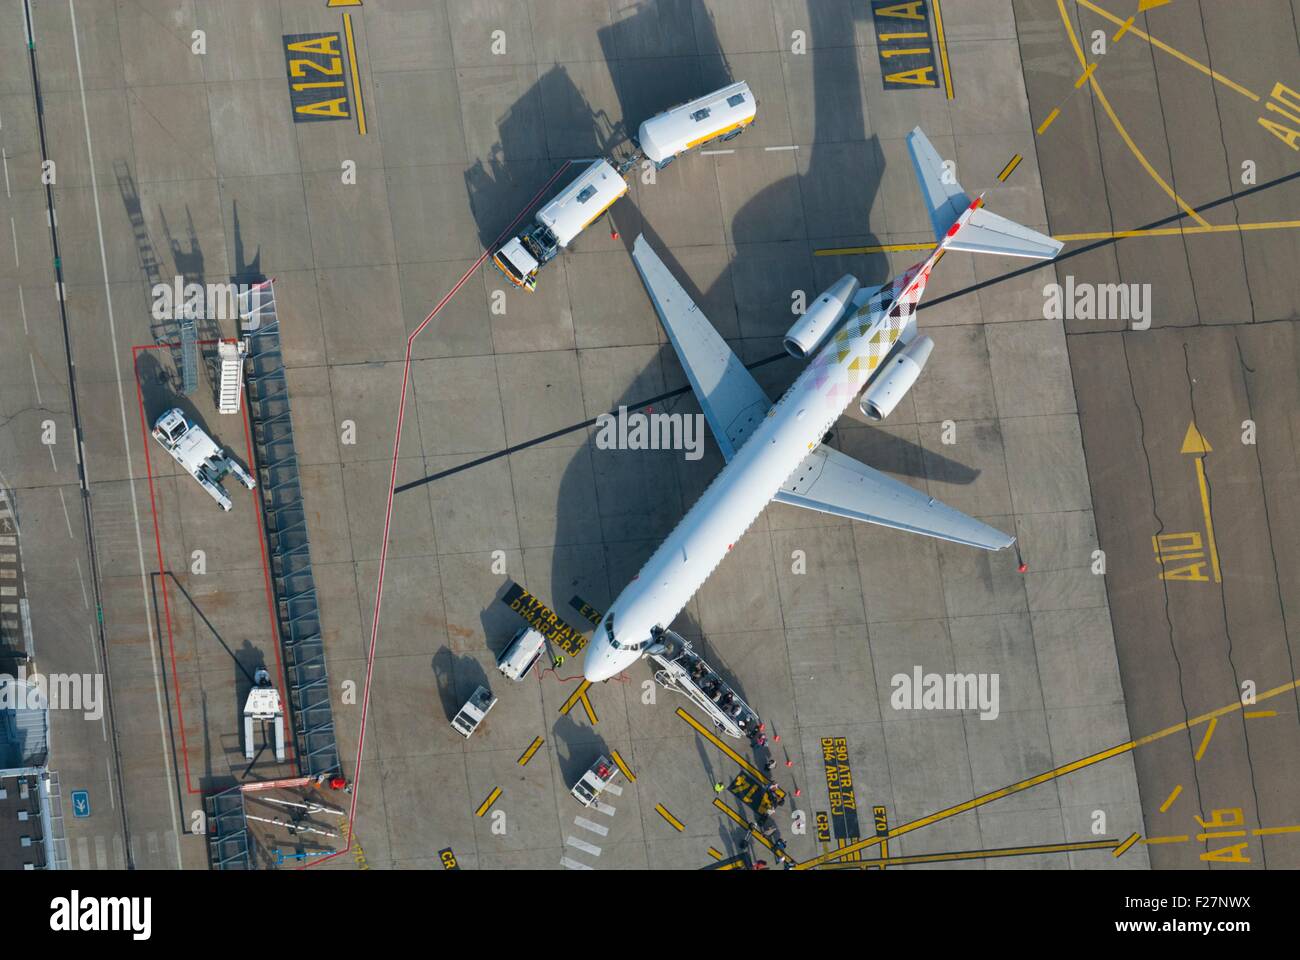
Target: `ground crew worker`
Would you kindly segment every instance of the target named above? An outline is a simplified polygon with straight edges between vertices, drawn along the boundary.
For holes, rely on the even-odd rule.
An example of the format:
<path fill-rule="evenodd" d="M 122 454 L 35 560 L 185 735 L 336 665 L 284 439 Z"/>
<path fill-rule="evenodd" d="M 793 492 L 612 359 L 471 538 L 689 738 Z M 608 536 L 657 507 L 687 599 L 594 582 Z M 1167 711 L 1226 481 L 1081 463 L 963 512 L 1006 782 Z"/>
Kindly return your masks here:
<path fill-rule="evenodd" d="M 719 781 L 714 783 L 714 787 L 715 793 L 719 793 L 723 792 L 724 788 L 724 783 Z"/>
<path fill-rule="evenodd" d="M 565 657 L 562 653 L 553 657 L 553 667 L 557 669 L 561 667 L 565 661 Z"/>

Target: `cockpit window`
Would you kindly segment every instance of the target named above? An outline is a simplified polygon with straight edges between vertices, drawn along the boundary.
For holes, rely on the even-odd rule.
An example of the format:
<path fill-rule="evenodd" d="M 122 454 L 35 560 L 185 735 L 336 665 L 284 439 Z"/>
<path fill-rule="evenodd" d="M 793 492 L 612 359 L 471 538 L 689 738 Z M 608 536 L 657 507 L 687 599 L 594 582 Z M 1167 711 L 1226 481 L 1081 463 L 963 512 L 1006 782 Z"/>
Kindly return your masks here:
<path fill-rule="evenodd" d="M 620 645 L 615 638 L 614 629 L 614 613 L 611 611 L 606 617 L 604 625 L 605 630 L 608 641 L 614 649 L 622 649 Z"/>

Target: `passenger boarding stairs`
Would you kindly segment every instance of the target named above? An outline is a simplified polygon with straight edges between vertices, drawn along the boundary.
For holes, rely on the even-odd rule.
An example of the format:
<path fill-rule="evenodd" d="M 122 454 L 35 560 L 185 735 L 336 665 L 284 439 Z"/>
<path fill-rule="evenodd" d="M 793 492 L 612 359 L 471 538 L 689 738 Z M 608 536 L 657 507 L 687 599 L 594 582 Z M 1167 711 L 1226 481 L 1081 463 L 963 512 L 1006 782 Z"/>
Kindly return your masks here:
<path fill-rule="evenodd" d="M 243 341 L 223 341 L 217 346 L 220 363 L 219 404 L 219 414 L 236 414 L 240 411 L 243 388 L 243 371 L 244 357 L 247 351 L 247 344 Z"/>
<path fill-rule="evenodd" d="M 661 628 L 655 635 L 655 642 L 646 652 L 659 666 L 654 679 L 666 689 L 680 693 L 692 701 L 709 716 L 716 726 L 733 739 L 745 738 L 758 728 L 760 720 L 756 713 L 721 676 L 694 651 L 690 641 L 670 630 Z"/>

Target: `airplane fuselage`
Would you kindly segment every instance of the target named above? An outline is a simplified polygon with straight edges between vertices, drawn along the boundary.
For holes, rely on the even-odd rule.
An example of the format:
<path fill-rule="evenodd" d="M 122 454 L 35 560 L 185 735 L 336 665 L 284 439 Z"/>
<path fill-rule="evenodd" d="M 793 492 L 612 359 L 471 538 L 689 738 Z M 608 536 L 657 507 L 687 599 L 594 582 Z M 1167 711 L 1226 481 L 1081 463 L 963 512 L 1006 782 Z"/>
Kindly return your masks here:
<path fill-rule="evenodd" d="M 879 369 L 900 338 L 906 340 L 918 302 L 939 252 L 880 289 L 843 319 L 835 333 L 751 434 L 611 606 L 597 628 L 586 655 L 584 674 L 593 682 L 613 677 L 635 662 L 653 641 L 654 627 L 668 627 L 808 455 L 820 445 L 827 432 Z"/>

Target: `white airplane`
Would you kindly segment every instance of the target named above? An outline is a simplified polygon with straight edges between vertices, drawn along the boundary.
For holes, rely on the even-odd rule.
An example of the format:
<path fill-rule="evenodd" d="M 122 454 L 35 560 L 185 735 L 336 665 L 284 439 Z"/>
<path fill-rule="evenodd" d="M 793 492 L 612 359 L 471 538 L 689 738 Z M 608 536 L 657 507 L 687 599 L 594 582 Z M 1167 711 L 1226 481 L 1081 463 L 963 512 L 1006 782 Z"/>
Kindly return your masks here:
<path fill-rule="evenodd" d="M 826 291 L 786 334 L 785 349 L 798 358 L 816 355 L 775 406 L 641 235 L 635 242 L 632 256 L 727 464 L 605 613 L 589 646 L 584 665 L 585 679 L 602 682 L 633 664 L 675 618 L 762 511 L 773 500 L 993 551 L 1012 546 L 1014 538 L 821 443 L 848 404 L 861 393 L 860 409 L 872 420 L 884 419 L 916 381 L 933 348 L 933 340 L 918 333 L 914 313 L 934 266 L 948 249 L 1048 260 L 1057 256 L 1063 244 L 984 209 L 982 196 L 972 201 L 955 181 L 946 184 L 942 159 L 918 127 L 907 140 L 939 246 L 930 257 L 883 286 L 859 290 L 859 280 L 847 274 Z"/>

